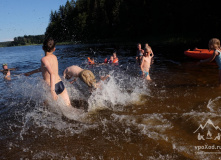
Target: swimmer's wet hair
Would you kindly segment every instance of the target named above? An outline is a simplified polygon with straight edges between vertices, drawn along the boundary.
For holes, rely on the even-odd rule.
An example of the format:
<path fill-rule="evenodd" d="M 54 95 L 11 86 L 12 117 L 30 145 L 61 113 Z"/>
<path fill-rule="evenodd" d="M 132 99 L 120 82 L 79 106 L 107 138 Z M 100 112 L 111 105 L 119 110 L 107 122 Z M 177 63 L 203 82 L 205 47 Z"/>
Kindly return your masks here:
<path fill-rule="evenodd" d="M 212 38 L 211 40 L 210 38 L 209 45 L 209 49 L 216 49 L 220 48 L 220 40 L 216 38 Z"/>
<path fill-rule="evenodd" d="M 43 50 L 46 52 L 51 52 L 55 47 L 55 42 L 52 37 L 50 37 L 46 39 L 45 40 L 43 43 Z"/>

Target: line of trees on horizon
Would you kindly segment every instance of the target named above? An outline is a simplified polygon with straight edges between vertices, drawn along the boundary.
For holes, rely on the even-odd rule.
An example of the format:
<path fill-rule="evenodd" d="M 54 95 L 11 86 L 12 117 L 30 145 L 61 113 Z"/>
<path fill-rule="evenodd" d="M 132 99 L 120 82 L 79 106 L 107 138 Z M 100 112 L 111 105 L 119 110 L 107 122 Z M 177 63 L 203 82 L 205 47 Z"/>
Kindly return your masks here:
<path fill-rule="evenodd" d="M 23 35 L 25 36 L 21 36 L 15 37 L 13 41 L 7 42 L 2 42 L 0 43 L 0 47 L 4 47 L 19 46 L 29 45 L 38 44 L 42 44 L 44 40 L 45 36 L 46 35 Z"/>
<path fill-rule="evenodd" d="M 11 45 L 17 46 L 20 45 L 37 44 L 42 44 L 44 40 L 45 36 L 46 35 L 25 35 L 22 37 L 16 37 L 15 36 L 14 41 L 11 42 Z"/>
<path fill-rule="evenodd" d="M 166 35 L 174 35 L 198 37 L 220 37 L 221 21 L 219 14 L 219 5 L 212 1 L 190 0 L 181 1 L 173 0 L 166 1 L 158 0 L 80 0 L 68 0 L 65 5 L 61 5 L 57 11 L 51 11 L 49 24 L 44 35 L 54 37 L 58 42 L 71 41 L 82 41 L 102 39 L 116 39 L 120 38 L 131 39 L 138 38 L 151 35 L 155 36 Z"/>

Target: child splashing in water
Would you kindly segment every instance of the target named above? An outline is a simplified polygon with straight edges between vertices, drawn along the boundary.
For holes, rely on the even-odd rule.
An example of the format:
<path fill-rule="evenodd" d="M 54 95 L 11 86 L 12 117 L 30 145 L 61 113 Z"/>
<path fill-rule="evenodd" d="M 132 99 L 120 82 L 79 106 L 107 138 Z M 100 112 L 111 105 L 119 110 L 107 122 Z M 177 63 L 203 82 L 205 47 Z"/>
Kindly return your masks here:
<path fill-rule="evenodd" d="M 96 80 L 94 74 L 89 70 L 83 69 L 78 66 L 74 65 L 71 66 L 66 68 L 63 73 L 64 78 L 69 80 L 73 78 L 75 79 L 69 82 L 72 84 L 78 79 L 76 78 L 80 78 L 89 88 L 90 86 L 90 91 L 92 91 L 92 89 L 96 89 L 100 87 L 100 82 L 96 82 Z M 104 77 L 100 77 L 101 80 L 104 81 L 110 76 L 108 75 Z"/>
<path fill-rule="evenodd" d="M 153 54 L 152 48 L 148 45 L 150 44 L 146 43 L 145 43 L 144 47 L 145 45 L 144 50 L 147 48 L 151 49 L 150 50 L 150 55 L 154 55 Z M 154 62 L 153 57 L 151 60 L 151 66 Z"/>
<path fill-rule="evenodd" d="M 57 57 L 53 54 L 55 50 L 55 43 L 53 39 L 51 38 L 49 38 L 45 40 L 43 44 L 43 49 L 45 52 L 45 58 L 44 56 L 41 60 L 41 68 L 25 73 L 25 76 L 27 76 L 31 75 L 35 73 L 42 72 L 43 79 L 44 79 L 46 83 L 50 86 L 50 91 L 52 96 L 54 100 L 56 100 L 58 99 L 58 95 L 60 95 L 63 100 L 68 107 L 71 107 L 71 105 L 68 93 L 58 73 L 58 62 Z M 77 110 L 76 108 L 76 112 L 78 112 Z"/>
<path fill-rule="evenodd" d="M 154 55 L 153 54 L 150 47 L 149 47 L 145 48 L 145 49 L 141 63 L 140 68 L 141 66 L 141 70 L 140 73 L 142 77 L 146 78 L 146 80 L 151 80 L 150 76 L 149 75 L 149 71 L 151 63 L 151 60 Z"/>
<path fill-rule="evenodd" d="M 0 72 L 2 72 L 4 76 L 4 79 L 7 80 L 11 80 L 10 74 L 11 76 L 10 71 L 14 71 L 16 69 L 14 68 L 8 68 L 8 65 L 7 64 L 3 64 L 2 66 L 3 70 L 0 70 Z"/>
<path fill-rule="evenodd" d="M 221 87 L 221 51 L 220 44 L 220 40 L 216 38 L 212 38 L 209 42 L 208 46 L 210 50 L 214 50 L 214 51 L 213 55 L 209 58 L 204 60 L 202 60 L 197 64 L 211 62 L 215 59 L 216 62 L 219 68 L 219 87 Z"/>

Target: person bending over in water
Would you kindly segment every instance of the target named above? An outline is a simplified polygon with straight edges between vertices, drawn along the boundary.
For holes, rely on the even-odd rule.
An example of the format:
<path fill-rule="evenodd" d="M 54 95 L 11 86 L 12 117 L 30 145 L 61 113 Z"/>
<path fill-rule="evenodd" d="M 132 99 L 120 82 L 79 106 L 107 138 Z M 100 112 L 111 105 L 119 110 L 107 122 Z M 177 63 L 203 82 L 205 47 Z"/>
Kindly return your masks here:
<path fill-rule="evenodd" d="M 68 79 L 69 80 L 73 77 L 75 77 L 75 79 L 69 82 L 72 84 L 78 79 L 76 78 L 80 78 L 85 84 L 87 84 L 88 87 L 90 87 L 90 89 L 94 89 L 99 88 L 100 83 L 98 82 L 97 84 L 94 74 L 89 70 L 83 69 L 78 66 L 74 65 L 71 66 L 66 68 L 63 73 L 64 78 Z M 105 80 L 110 76 L 108 75 L 104 77 L 101 77 L 102 82 L 103 81 Z"/>
<path fill-rule="evenodd" d="M 3 74 L 4 75 L 4 79 L 9 80 L 11 80 L 10 74 L 11 76 L 10 71 L 14 71 L 15 69 L 16 68 L 11 68 L 9 69 L 7 65 L 8 64 L 2 64 L 3 70 L 0 70 Z"/>
<path fill-rule="evenodd" d="M 215 59 L 216 62 L 219 68 L 219 87 L 221 87 L 221 53 L 220 40 L 216 38 L 212 38 L 209 42 L 208 46 L 210 50 L 214 50 L 214 51 L 213 55 L 209 58 L 204 60 L 200 60 L 200 62 L 198 64 L 204 63 L 211 62 Z"/>
<path fill-rule="evenodd" d="M 152 80 L 151 79 L 149 75 L 149 71 L 151 63 L 151 60 L 154 55 L 152 54 L 151 56 L 151 48 L 149 47 L 147 47 L 144 52 L 143 58 L 142 59 L 141 64 L 140 68 L 141 66 L 141 70 L 140 72 L 141 76 L 142 76 L 148 80 Z"/>
<path fill-rule="evenodd" d="M 44 56 L 41 60 L 41 68 L 39 68 L 30 72 L 25 73 L 25 76 L 28 76 L 38 72 L 42 72 L 43 79 L 45 80 L 45 81 L 50 87 L 51 94 L 54 100 L 56 100 L 58 99 L 58 95 L 60 95 L 65 102 L 67 106 L 71 106 L 69 96 L 65 87 L 58 73 L 58 62 L 57 58 L 53 53 L 55 50 L 55 41 L 51 38 L 49 38 L 45 40 L 43 44 L 43 49 L 45 53 L 45 58 Z"/>

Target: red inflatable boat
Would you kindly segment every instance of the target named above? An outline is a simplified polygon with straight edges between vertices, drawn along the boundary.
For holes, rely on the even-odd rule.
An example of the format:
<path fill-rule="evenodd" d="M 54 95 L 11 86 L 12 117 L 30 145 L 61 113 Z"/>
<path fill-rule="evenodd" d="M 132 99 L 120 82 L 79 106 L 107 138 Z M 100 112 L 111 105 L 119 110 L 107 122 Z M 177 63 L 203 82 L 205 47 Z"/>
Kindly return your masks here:
<path fill-rule="evenodd" d="M 196 59 L 205 59 L 209 58 L 213 55 L 214 51 L 215 50 L 201 49 L 194 49 L 193 51 L 189 50 L 185 51 L 184 54 L 189 57 Z"/>

